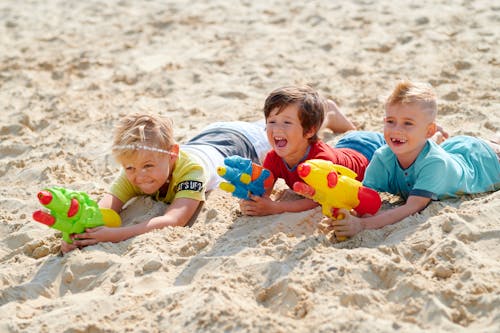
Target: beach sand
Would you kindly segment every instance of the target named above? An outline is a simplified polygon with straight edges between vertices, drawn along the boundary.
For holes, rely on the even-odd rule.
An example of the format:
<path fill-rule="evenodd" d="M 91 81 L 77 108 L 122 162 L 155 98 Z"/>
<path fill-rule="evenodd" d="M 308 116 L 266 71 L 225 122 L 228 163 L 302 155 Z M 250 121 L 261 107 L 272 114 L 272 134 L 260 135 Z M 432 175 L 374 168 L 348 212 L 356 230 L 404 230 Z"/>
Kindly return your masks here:
<path fill-rule="evenodd" d="M 173 117 L 177 141 L 184 142 L 213 121 L 254 120 L 263 119 L 262 106 L 268 93 L 279 86 L 306 82 L 337 102 L 346 115 L 363 130 L 382 130 L 383 98 L 401 78 L 429 81 L 439 94 L 439 121 L 450 133 L 489 137 L 499 132 L 500 6 L 490 1 L 421 1 L 417 3 L 362 0 L 349 2 L 231 1 L 6 1 L 0 1 L 0 194 L 0 332 L 491 332 L 500 332 L 500 192 L 435 202 L 420 213 L 379 230 L 364 232 L 342 243 L 331 243 L 316 228 L 322 217 L 320 209 L 257 218 L 241 216 L 236 199 L 219 190 L 212 191 L 192 228 L 167 228 L 117 243 L 105 243 L 59 255 L 60 233 L 32 220 L 32 212 L 41 207 L 35 196 L 43 188 L 56 185 L 87 192 L 96 200 L 104 193 L 119 170 L 110 153 L 113 125 L 124 115 L 138 111 L 156 112 Z M 141 197 L 121 215 L 127 225 L 161 213 L 166 206 Z M 397 204 L 397 198 L 385 195 L 383 210 Z M 339 136 L 324 132 L 325 141 L 334 142 Z"/>

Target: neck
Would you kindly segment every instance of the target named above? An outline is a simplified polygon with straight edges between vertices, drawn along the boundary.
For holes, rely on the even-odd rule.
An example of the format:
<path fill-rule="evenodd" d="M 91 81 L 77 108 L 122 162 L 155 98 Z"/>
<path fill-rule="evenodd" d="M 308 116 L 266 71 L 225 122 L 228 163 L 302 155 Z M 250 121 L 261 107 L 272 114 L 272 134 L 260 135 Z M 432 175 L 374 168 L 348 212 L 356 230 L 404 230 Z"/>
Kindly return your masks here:
<path fill-rule="evenodd" d="M 414 150 L 405 154 L 401 154 L 397 155 L 397 159 L 400 166 L 404 169 L 406 169 L 410 167 L 416 160 L 422 151 L 425 147 L 425 143 L 420 149 Z"/>
<path fill-rule="evenodd" d="M 288 161 L 284 159 L 282 159 L 289 171 L 294 171 L 300 163 L 301 163 L 307 159 L 307 157 L 309 154 L 311 147 L 312 146 L 308 145 L 303 154 L 303 155 L 293 159 L 290 161 Z"/>

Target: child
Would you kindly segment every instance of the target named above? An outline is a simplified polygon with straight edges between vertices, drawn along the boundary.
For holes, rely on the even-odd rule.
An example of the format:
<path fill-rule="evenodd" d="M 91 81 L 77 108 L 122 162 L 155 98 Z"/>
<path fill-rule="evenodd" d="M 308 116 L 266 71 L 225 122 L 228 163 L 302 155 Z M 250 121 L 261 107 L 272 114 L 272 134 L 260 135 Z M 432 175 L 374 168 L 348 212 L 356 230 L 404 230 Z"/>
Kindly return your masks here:
<path fill-rule="evenodd" d="M 291 189 L 294 183 L 301 180 L 296 169 L 301 162 L 311 159 L 323 159 L 348 167 L 357 173 L 358 180 L 362 180 L 367 166 L 375 150 L 385 144 L 383 137 L 380 133 L 353 131 L 348 133 L 332 148 L 318 138 L 318 130 L 324 125 L 334 132 L 344 132 L 355 128 L 353 124 L 340 112 L 333 101 L 326 101 L 314 90 L 307 86 L 289 86 L 274 90 L 266 99 L 264 109 L 267 137 L 273 149 L 266 156 L 263 166 L 271 171 L 276 179 L 283 178 Z M 307 198 L 291 201 L 274 201 L 269 198 L 272 188 L 263 197 L 252 196 L 250 200 L 240 200 L 240 208 L 243 214 L 260 216 L 288 212 L 297 212 L 311 209 L 317 206 L 315 202 Z M 328 111 L 325 124 L 323 122 L 326 107 Z"/>
<path fill-rule="evenodd" d="M 457 136 L 446 140 L 440 145 L 429 139 L 436 133 L 435 119 L 437 114 L 436 97 L 431 86 L 423 83 L 405 81 L 399 83 L 385 103 L 386 112 L 385 117 L 384 136 L 388 145 L 378 150 L 367 168 L 363 184 L 376 190 L 399 195 L 406 200 L 406 204 L 393 209 L 381 212 L 374 216 L 362 218 L 355 217 L 343 212 L 346 218 L 342 220 L 326 220 L 337 236 L 352 236 L 365 229 L 376 229 L 399 221 L 425 208 L 430 201 L 467 194 L 495 191 L 500 188 L 500 177 L 499 146 L 470 136 Z"/>
<path fill-rule="evenodd" d="M 116 228 L 100 227 L 87 229 L 85 233 L 73 235 L 74 240 L 71 245 L 62 240 L 61 247 L 63 253 L 78 247 L 90 245 L 100 242 L 118 242 L 143 233 L 168 226 L 185 226 L 196 212 L 201 202 L 205 200 L 205 192 L 211 190 L 219 183 L 220 179 L 215 170 L 219 165 L 223 165 L 225 157 L 238 155 L 249 158 L 254 162 L 260 164 L 264 155 L 270 148 L 266 138 L 263 121 L 259 123 L 237 122 L 221 122 L 210 125 L 185 145 L 179 146 L 174 140 L 171 120 L 156 115 L 134 114 L 126 117 L 120 121 L 115 131 L 112 152 L 116 160 L 122 165 L 123 169 L 110 188 L 110 193 L 105 193 L 98 206 L 120 212 L 124 204 L 134 197 L 142 195 L 151 195 L 156 199 L 170 204 L 163 215 L 151 219 L 135 225 Z"/>

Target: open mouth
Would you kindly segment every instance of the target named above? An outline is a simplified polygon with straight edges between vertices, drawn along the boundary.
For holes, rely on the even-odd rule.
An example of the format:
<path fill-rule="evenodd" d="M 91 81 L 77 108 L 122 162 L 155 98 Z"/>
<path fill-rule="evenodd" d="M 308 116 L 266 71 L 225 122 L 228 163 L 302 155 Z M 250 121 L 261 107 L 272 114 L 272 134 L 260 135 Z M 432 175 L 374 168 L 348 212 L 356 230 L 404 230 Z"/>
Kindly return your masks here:
<path fill-rule="evenodd" d="M 285 147 L 287 144 L 287 140 L 285 138 L 281 137 L 275 137 L 274 139 L 275 145 L 276 147 L 281 148 Z"/>
<path fill-rule="evenodd" d="M 401 145 L 406 143 L 407 141 L 406 139 L 402 138 L 391 138 L 391 143 L 395 144 L 396 145 Z"/>

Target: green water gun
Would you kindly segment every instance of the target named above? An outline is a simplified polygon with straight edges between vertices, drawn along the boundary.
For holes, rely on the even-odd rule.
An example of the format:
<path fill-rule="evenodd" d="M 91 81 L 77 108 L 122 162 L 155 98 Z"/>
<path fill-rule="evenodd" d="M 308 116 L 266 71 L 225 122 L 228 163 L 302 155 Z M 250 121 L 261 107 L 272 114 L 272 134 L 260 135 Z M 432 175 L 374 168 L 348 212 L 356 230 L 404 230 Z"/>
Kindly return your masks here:
<path fill-rule="evenodd" d="M 84 192 L 74 191 L 60 187 L 51 187 L 38 192 L 37 197 L 39 201 L 46 209 L 44 210 L 38 210 L 33 213 L 34 220 L 62 232 L 63 239 L 68 243 L 72 243 L 70 235 L 84 232 L 88 228 L 92 228 L 100 226 L 119 227 L 121 224 L 121 218 L 113 209 L 99 208 L 97 203 L 93 200 Z"/>

